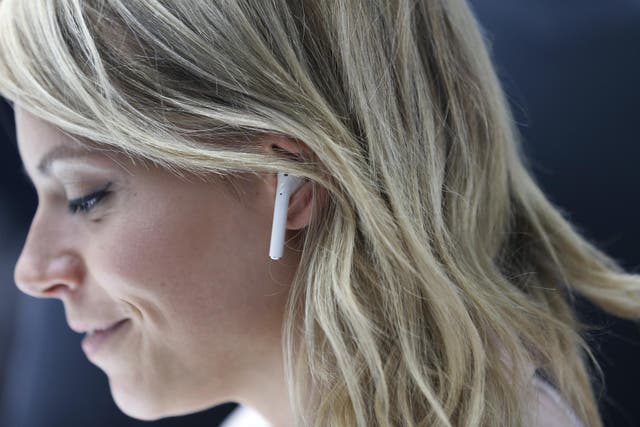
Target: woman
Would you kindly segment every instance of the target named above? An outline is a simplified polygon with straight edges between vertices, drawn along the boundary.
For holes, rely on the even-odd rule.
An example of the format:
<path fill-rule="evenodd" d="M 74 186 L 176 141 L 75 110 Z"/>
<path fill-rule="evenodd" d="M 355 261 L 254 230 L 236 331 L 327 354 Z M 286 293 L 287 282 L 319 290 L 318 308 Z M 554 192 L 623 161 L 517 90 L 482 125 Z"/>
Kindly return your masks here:
<path fill-rule="evenodd" d="M 325 0 L 321 1 L 75 0 L 4 0 L 0 4 L 0 93 L 14 102 L 20 155 L 39 195 L 39 206 L 15 270 L 16 286 L 32 296 L 62 300 L 70 327 L 79 332 L 103 329 L 82 342 L 88 358 L 107 374 L 115 403 L 128 415 L 145 420 L 190 413 L 228 401 L 237 401 L 277 426 L 602 426 L 587 358 L 599 369 L 586 341 L 587 326 L 579 322 L 571 303 L 577 293 L 617 316 L 636 318 L 640 313 L 640 281 L 578 234 L 541 192 L 528 171 L 513 122 L 476 21 L 463 0 L 405 1 Z M 279 171 L 306 179 L 288 200 L 285 255 L 276 261 L 268 257 Z"/>

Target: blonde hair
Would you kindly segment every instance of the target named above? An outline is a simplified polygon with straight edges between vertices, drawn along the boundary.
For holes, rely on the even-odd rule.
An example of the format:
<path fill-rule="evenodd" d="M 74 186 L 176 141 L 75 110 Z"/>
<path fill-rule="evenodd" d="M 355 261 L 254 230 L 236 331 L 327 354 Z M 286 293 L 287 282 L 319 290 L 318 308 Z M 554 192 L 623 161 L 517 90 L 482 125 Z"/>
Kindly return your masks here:
<path fill-rule="evenodd" d="M 287 301 L 283 345 L 289 394 L 300 426 L 522 426 L 526 405 L 518 391 L 525 384 L 527 363 L 554 384 L 587 427 L 602 426 L 587 358 L 601 371 L 585 339 L 590 327 L 578 320 L 573 302 L 577 293 L 614 315 L 636 319 L 640 314 L 640 277 L 624 273 L 620 266 L 580 235 L 542 193 L 528 169 L 513 120 L 475 17 L 463 0 L 181 1 L 151 0 L 1 0 L 0 9 L 0 93 L 63 130 L 175 171 L 228 176 L 287 170 L 325 188 L 330 198 L 305 231 L 299 267 Z M 280 134 L 304 142 L 314 157 L 294 159 L 261 150 L 251 141 L 263 134 Z M 314 390 L 307 402 L 301 398 L 307 389 Z"/>

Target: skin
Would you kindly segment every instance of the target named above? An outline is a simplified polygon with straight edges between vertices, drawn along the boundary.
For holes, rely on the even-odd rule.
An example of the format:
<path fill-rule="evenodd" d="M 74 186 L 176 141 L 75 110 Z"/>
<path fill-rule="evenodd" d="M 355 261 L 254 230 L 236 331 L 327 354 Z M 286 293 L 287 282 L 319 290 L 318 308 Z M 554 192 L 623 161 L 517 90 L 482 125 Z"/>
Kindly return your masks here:
<path fill-rule="evenodd" d="M 13 274 L 19 290 L 38 298 L 59 298 L 63 303 L 68 323 L 108 324 L 125 318 L 129 319 L 110 341 L 88 359 L 106 373 L 114 401 L 125 414 L 138 419 L 149 420 L 196 412 L 230 400 L 255 408 L 276 426 L 292 425 L 282 365 L 281 328 L 286 297 L 299 261 L 296 240 L 312 216 L 311 182 L 307 182 L 290 197 L 286 240 L 284 257 L 274 262 L 268 255 L 277 175 L 267 174 L 258 179 L 240 181 L 243 198 L 234 197 L 217 182 L 181 178 L 161 168 L 132 162 L 117 153 L 95 153 L 90 156 L 58 159 L 52 163 L 48 176 L 36 170 L 41 158 L 56 145 L 77 146 L 70 136 L 16 105 L 16 125 L 20 156 L 38 194 L 39 204 Z M 109 183 L 111 192 L 88 212 L 70 213 L 67 201 L 90 194 Z M 285 137 L 274 136 L 256 141 L 269 151 L 276 147 L 294 153 L 307 148 Z"/>

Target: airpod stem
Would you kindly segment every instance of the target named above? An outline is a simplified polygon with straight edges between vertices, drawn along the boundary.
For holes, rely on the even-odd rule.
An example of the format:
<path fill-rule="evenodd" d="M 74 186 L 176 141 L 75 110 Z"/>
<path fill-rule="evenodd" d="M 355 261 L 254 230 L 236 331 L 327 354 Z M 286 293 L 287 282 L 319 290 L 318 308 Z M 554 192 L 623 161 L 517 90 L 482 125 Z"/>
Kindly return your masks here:
<path fill-rule="evenodd" d="M 271 240 L 269 256 L 274 260 L 282 257 L 284 248 L 284 243 L 286 227 L 286 222 L 288 214 L 288 204 L 290 196 L 295 191 L 304 183 L 304 179 L 291 174 L 279 171 L 277 179 L 277 189 L 275 199 L 273 220 L 272 225 Z"/>

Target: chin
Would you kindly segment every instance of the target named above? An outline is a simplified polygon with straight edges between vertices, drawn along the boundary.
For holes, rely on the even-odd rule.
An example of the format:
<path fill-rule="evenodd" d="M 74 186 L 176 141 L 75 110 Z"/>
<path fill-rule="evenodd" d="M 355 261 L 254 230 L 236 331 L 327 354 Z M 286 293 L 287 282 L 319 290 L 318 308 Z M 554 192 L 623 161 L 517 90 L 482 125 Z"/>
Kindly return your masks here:
<path fill-rule="evenodd" d="M 153 400 L 153 398 L 140 391 L 136 392 L 132 392 L 121 389 L 110 380 L 111 395 L 116 405 L 122 413 L 132 418 L 143 421 L 153 421 L 175 415 L 172 413 L 168 413 L 166 407 Z"/>
<path fill-rule="evenodd" d="M 155 421 L 164 417 L 164 416 L 146 405 L 128 398 L 120 398 L 113 394 L 113 398 L 116 405 L 124 414 L 132 418 L 143 421 Z"/>
<path fill-rule="evenodd" d="M 174 395 L 170 400 L 164 400 L 159 396 L 150 394 L 141 390 L 128 390 L 124 389 L 110 379 L 109 381 L 113 400 L 121 412 L 132 418 L 143 421 L 156 421 L 163 418 L 181 416 L 187 415 L 208 409 L 217 404 L 225 403 L 225 400 L 212 404 L 210 401 L 197 403 L 177 400 Z"/>

